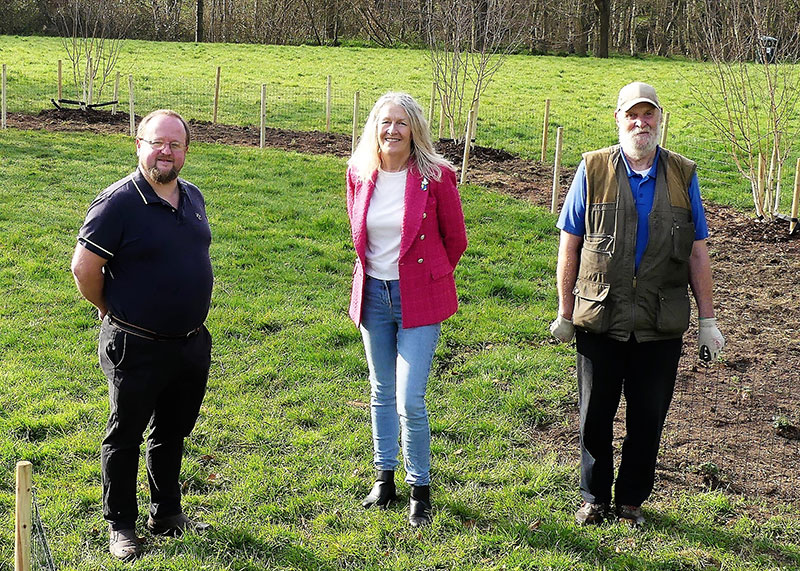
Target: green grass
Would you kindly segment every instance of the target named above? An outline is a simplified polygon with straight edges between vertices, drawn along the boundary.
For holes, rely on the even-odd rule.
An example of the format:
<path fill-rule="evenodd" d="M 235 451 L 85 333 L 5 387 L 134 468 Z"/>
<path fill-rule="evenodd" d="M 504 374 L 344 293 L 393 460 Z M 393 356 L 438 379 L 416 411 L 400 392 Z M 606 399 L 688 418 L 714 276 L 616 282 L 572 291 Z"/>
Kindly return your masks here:
<path fill-rule="evenodd" d="M 267 124 L 275 127 L 305 130 L 325 130 L 326 76 L 333 76 L 332 131 L 350 134 L 354 91 L 359 90 L 361 122 L 374 101 L 387 90 L 405 90 L 416 96 L 426 110 L 430 104 L 431 80 L 429 55 L 425 50 L 345 47 L 276 46 L 125 41 L 117 68 L 122 74 L 120 97 L 123 113 L 128 109 L 127 74 L 134 75 L 137 112 L 141 114 L 158 107 L 171 107 L 194 119 L 212 119 L 216 67 L 222 67 L 219 123 L 259 125 L 261 83 L 267 84 Z M 662 104 L 670 114 L 668 147 L 697 160 L 704 196 L 742 208 L 753 208 L 749 186 L 739 175 L 720 142 L 721 138 L 702 117 L 687 85 L 707 82 L 711 64 L 678 59 L 613 57 L 603 60 L 593 58 L 515 55 L 508 58 L 481 99 L 477 137 L 477 144 L 505 149 L 529 158 L 540 157 L 544 101 L 551 99 L 548 160 L 553 161 L 557 127 L 564 127 L 563 164 L 576 167 L 581 153 L 616 142 L 613 112 L 619 87 L 633 80 L 645 80 L 657 86 Z M 64 60 L 65 96 L 76 97 L 65 53 L 58 38 L 0 36 L 0 62 L 8 64 L 9 110 L 35 112 L 51 106 L 48 100 L 56 95 L 58 58 Z M 783 174 L 783 189 L 792 188 L 794 158 L 800 150 L 790 156 Z M 788 210 L 791 198 L 783 191 L 783 212 Z M 111 100 L 109 86 L 100 99 Z M 438 131 L 438 112 L 433 127 Z"/>
<path fill-rule="evenodd" d="M 564 423 L 574 412 L 573 350 L 549 343 L 547 326 L 556 305 L 554 270 L 557 238 L 552 215 L 509 197 L 469 185 L 462 189 L 470 246 L 457 272 L 462 310 L 445 324 L 428 391 L 432 426 L 435 517 L 433 527 L 418 532 L 407 527 L 403 506 L 383 512 L 361 510 L 359 503 L 372 481 L 367 372 L 360 337 L 346 314 L 353 255 L 344 205 L 344 160 L 193 143 L 184 174 L 204 190 L 214 237 L 211 253 L 217 278 L 208 325 L 215 339 L 210 384 L 197 427 L 188 440 L 182 472 L 186 511 L 215 524 L 207 536 L 149 540 L 144 557 L 132 565 L 117 564 L 107 553 L 107 537 L 100 507 L 99 445 L 107 416 L 107 390 L 96 360 L 97 323 L 92 308 L 76 293 L 68 264 L 86 208 L 98 191 L 134 168 L 133 146 L 124 137 L 15 131 L 0 132 L 0 236 L 0 417 L 2 482 L 0 486 L 0 571 L 10 570 L 13 550 L 13 473 L 16 460 L 31 459 L 45 523 L 59 569 L 223 570 L 290 569 L 555 569 L 563 570 L 774 569 L 800 567 L 800 520 L 796 506 L 772 506 L 720 493 L 656 494 L 646 513 L 654 523 L 641 533 L 617 524 L 581 530 L 571 521 L 577 504 L 577 458 L 565 460 L 540 427 Z M 148 494 L 143 484 L 138 493 L 144 514 Z"/>

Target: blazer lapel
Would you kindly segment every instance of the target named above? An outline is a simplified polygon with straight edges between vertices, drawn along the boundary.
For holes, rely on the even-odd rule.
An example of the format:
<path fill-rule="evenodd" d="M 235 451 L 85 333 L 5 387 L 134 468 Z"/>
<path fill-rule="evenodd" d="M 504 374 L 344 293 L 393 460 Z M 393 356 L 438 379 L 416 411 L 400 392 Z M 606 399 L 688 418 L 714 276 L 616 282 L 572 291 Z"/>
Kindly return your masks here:
<path fill-rule="evenodd" d="M 402 226 L 400 252 L 399 255 L 401 259 L 411 246 L 422 222 L 422 214 L 427 203 L 428 191 L 428 184 L 422 185 L 423 181 L 415 166 L 411 166 L 408 171 L 406 182 L 404 202 L 404 217 Z"/>
<path fill-rule="evenodd" d="M 366 223 L 367 212 L 378 174 L 376 170 L 371 179 L 362 183 L 355 197 L 354 210 L 354 243 L 357 254 L 362 261 L 365 259 L 367 234 Z"/>

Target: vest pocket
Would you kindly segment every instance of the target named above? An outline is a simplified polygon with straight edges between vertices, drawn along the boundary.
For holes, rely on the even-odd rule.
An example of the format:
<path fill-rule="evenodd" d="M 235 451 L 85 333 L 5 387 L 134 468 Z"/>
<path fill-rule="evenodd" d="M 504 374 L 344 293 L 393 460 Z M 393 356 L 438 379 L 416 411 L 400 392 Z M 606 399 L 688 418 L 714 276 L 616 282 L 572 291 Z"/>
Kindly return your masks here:
<path fill-rule="evenodd" d="M 574 290 L 575 300 L 573 312 L 573 325 L 591 333 L 604 333 L 608 330 L 610 313 L 606 302 L 610 287 L 608 283 L 592 282 L 578 278 Z"/>
<path fill-rule="evenodd" d="M 681 223 L 677 222 L 673 223 L 671 232 L 672 236 L 672 249 L 671 256 L 675 261 L 682 262 L 688 262 L 692 251 L 695 234 L 694 224 L 690 221 Z"/>
<path fill-rule="evenodd" d="M 658 299 L 656 328 L 660 333 L 673 334 L 681 334 L 688 329 L 689 324 L 690 304 L 686 285 L 681 287 L 666 289 L 659 289 L 658 294 Z"/>

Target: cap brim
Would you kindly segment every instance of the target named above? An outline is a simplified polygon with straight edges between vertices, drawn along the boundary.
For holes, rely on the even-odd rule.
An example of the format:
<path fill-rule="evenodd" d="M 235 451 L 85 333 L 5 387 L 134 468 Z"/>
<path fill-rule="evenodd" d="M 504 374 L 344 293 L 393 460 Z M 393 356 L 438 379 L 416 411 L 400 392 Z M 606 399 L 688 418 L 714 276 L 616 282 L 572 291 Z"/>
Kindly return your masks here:
<path fill-rule="evenodd" d="M 618 112 L 620 110 L 626 112 L 634 106 L 640 103 L 648 103 L 652 105 L 657 108 L 661 109 L 660 105 L 655 101 L 649 98 L 641 97 L 642 98 L 637 98 L 627 102 L 618 108 Z"/>

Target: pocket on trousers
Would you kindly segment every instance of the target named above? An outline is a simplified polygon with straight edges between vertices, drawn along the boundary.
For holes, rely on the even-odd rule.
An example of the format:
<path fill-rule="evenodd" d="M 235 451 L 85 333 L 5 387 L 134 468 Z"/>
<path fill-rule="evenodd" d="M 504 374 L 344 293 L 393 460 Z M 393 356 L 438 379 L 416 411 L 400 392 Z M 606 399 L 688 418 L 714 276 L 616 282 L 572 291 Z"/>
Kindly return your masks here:
<path fill-rule="evenodd" d="M 110 364 L 115 368 L 120 368 L 124 361 L 127 352 L 128 338 L 128 334 L 121 330 L 114 328 L 109 328 L 109 336 L 102 349 Z"/>
<path fill-rule="evenodd" d="M 573 313 L 573 324 L 577 327 L 591 333 L 605 333 L 609 327 L 610 312 L 608 308 L 608 296 L 610 289 L 610 284 L 599 282 L 592 282 L 579 278 L 573 291 L 575 298 Z"/>
<path fill-rule="evenodd" d="M 687 289 L 684 285 L 683 287 L 667 289 L 658 291 L 658 299 L 656 328 L 660 333 L 671 334 L 682 334 L 689 327 L 690 303 Z"/>

